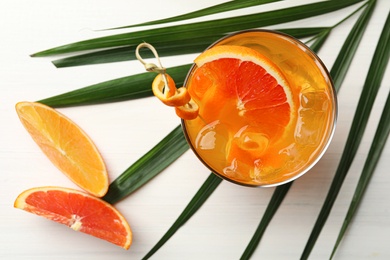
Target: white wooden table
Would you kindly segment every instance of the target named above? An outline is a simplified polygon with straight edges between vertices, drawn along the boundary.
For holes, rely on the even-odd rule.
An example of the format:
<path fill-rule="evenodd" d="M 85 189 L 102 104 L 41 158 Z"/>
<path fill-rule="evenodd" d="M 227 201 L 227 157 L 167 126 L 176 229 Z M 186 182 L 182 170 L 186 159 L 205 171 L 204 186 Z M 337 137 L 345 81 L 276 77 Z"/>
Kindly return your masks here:
<path fill-rule="evenodd" d="M 162 173 L 145 186 L 116 205 L 132 226 L 134 238 L 131 248 L 127 251 L 95 238 L 71 230 L 61 225 L 13 208 L 13 203 L 19 192 L 32 187 L 50 185 L 77 188 L 46 159 L 19 122 L 13 106 L 19 101 L 33 101 L 103 81 L 143 72 L 143 68 L 137 61 L 61 69 L 56 69 L 49 58 L 29 58 L 32 53 L 67 43 L 114 33 L 94 30 L 125 25 L 180 14 L 222 2 L 209 0 L 191 1 L 168 0 L 164 1 L 99 1 L 51 1 L 47 0 L 25 1 L 1 0 L 0 31 L 1 35 L 0 62 L 1 107 L 0 168 L 0 259 L 141 259 L 164 234 L 210 173 L 190 150 Z M 298 259 L 307 240 L 325 197 L 343 149 L 358 99 L 378 37 L 390 8 L 390 0 L 378 0 L 377 6 L 339 95 L 339 119 L 334 139 L 323 159 L 307 174 L 295 182 L 264 236 L 253 259 Z M 238 259 L 249 241 L 265 209 L 274 189 L 260 189 L 246 188 L 223 181 L 206 203 L 152 259 Z M 59 109 L 82 127 L 96 143 L 106 162 L 112 180 L 157 143 L 180 122 L 171 109 L 163 107 L 154 97 L 135 101 Z M 390 259 L 390 173 L 390 146 L 387 144 L 362 204 L 336 255 L 336 259 Z M 329 218 L 311 255 L 311 259 L 328 259 L 354 190 L 390 86 L 390 72 L 388 68 L 361 146 Z M 336 29 L 319 55 L 328 67 L 332 66 L 340 46 L 354 23 L 352 19 Z M 334 19 L 312 18 L 294 24 L 299 26 L 330 25 L 345 15 L 346 11 L 334 13 Z M 192 62 L 195 54 L 163 59 L 167 67 Z M 264 7 L 238 11 L 232 14 L 241 14 L 268 9 Z M 310 0 L 291 1 L 287 0 L 274 6 L 287 6 L 296 2 L 306 3 Z"/>

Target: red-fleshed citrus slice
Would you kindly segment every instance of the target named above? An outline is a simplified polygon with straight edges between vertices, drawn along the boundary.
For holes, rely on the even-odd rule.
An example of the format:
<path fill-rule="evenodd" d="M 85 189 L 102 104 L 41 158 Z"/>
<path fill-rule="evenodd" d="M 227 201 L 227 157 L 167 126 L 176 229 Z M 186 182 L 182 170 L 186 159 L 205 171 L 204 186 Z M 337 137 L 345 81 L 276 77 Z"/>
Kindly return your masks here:
<path fill-rule="evenodd" d="M 253 164 L 267 149 L 269 143 L 276 140 L 282 136 L 293 120 L 295 110 L 291 90 L 288 82 L 283 74 L 277 66 L 265 56 L 253 49 L 241 46 L 220 45 L 210 48 L 198 56 L 195 60 L 197 67 L 187 87 L 191 96 L 200 108 L 199 113 L 206 123 L 218 122 L 226 127 L 231 134 L 231 143 L 227 145 L 227 163 L 230 164 L 234 160 Z"/>
<path fill-rule="evenodd" d="M 75 230 L 94 236 L 112 243 L 126 249 L 130 247 L 132 240 L 132 233 L 129 225 L 125 219 L 114 207 L 100 199 L 83 192 L 71 189 L 59 187 L 37 187 L 25 191 L 20 194 L 15 201 L 14 205 L 15 207 L 35 214 L 65 225 Z"/>

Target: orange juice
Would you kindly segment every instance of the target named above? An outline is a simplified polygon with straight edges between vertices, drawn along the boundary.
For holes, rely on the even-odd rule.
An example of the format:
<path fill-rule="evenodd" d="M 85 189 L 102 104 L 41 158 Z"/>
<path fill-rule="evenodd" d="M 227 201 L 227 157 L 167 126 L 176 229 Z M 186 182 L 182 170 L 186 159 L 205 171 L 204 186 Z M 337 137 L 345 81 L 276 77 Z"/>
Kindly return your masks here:
<path fill-rule="evenodd" d="M 202 57 L 204 64 L 198 66 L 194 65 L 188 75 L 185 84 L 193 100 L 199 105 L 199 115 L 195 120 L 182 120 L 184 132 L 191 148 L 204 164 L 216 174 L 235 183 L 251 186 L 273 186 L 293 180 L 305 173 L 316 163 L 326 150 L 334 131 L 337 114 L 336 95 L 329 74 L 320 59 L 306 46 L 297 40 L 285 34 L 264 30 L 251 30 L 237 33 L 224 38 L 212 45 L 209 49 L 219 50 Z M 242 46 L 247 48 L 237 48 L 233 46 Z"/>

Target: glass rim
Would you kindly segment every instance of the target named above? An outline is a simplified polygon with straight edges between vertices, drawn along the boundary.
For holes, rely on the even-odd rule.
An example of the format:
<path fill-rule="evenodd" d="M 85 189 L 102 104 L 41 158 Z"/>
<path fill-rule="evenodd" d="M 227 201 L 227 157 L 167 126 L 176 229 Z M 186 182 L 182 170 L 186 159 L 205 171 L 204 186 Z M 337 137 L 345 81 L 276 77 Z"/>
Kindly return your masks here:
<path fill-rule="evenodd" d="M 284 37 L 293 41 L 313 56 L 316 62 L 317 66 L 319 66 L 323 75 L 329 82 L 328 86 L 331 88 L 333 113 L 332 114 L 333 124 L 329 132 L 327 140 L 321 146 L 321 150 L 313 161 L 298 173 L 287 179 L 282 181 L 269 184 L 255 184 L 239 182 L 220 173 L 211 166 L 201 157 L 192 143 L 188 134 L 184 119 L 181 119 L 181 125 L 186 141 L 193 152 L 201 162 L 205 166 L 214 174 L 227 181 L 241 186 L 252 187 L 276 187 L 288 183 L 297 179 L 312 169 L 324 155 L 328 148 L 334 135 L 337 123 L 338 113 L 338 105 L 337 94 L 333 80 L 327 68 L 321 59 L 311 48 L 295 37 L 279 31 L 267 29 L 249 29 L 247 30 L 243 30 L 228 34 L 222 37 L 208 46 L 204 51 L 209 49 L 217 45 L 221 42 L 229 38 L 242 34 L 254 32 L 275 34 Z M 185 86 L 193 70 L 197 66 L 194 62 L 189 70 L 184 81 L 183 86 Z"/>

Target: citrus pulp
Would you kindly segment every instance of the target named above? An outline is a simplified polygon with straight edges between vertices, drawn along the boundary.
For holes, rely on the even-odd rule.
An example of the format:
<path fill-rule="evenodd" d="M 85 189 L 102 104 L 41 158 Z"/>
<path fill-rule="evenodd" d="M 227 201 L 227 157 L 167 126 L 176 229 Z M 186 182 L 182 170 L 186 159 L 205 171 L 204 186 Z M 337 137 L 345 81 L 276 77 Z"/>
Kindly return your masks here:
<path fill-rule="evenodd" d="M 126 249 L 130 247 L 132 240 L 132 233 L 129 225 L 125 219 L 114 207 L 100 199 L 86 193 L 71 189 L 59 187 L 37 187 L 25 191 L 20 194 L 15 201 L 14 205 L 15 207 L 35 214 L 65 225 L 75 230 L 103 239 Z"/>

